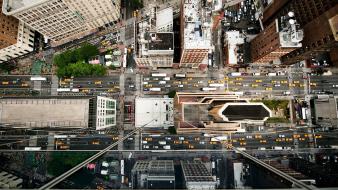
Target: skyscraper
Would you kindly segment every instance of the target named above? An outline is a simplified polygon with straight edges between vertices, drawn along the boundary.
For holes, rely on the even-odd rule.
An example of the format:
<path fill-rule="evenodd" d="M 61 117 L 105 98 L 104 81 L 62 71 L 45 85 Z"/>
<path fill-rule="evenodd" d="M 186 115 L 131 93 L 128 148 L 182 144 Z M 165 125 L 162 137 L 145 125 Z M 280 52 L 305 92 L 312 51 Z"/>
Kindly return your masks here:
<path fill-rule="evenodd" d="M 209 11 L 204 7 L 202 5 L 202 1 L 198 0 L 182 0 L 181 15 L 181 49 L 181 54 L 180 67 L 188 67 L 192 68 L 205 67 L 208 65 L 208 54 L 212 49 L 212 43 L 211 20 L 211 11 Z"/>
<path fill-rule="evenodd" d="M 1 11 L 0 16 L 0 63 L 12 58 L 25 54 L 33 50 L 34 36 L 34 32 L 25 24 L 14 17 L 5 15 Z M 2 0 L 0 0 L 0 5 L 2 8 Z"/>
<path fill-rule="evenodd" d="M 120 15 L 120 2 L 117 0 L 112 1 L 110 0 L 75 0 L 33 0 L 29 1 L 21 0 L 14 1 L 8 0 L 3 1 L 3 9 L 4 14 L 13 16 L 27 24 L 34 29 L 53 41 L 61 43 L 77 38 L 79 38 L 94 31 L 98 28 L 106 25 L 118 19 Z"/>
<path fill-rule="evenodd" d="M 308 58 L 322 52 L 331 52 L 331 60 L 333 59 L 332 55 L 337 51 L 337 21 L 338 5 L 338 0 L 304 0 L 300 1 L 286 0 L 275 0 L 266 8 L 263 14 L 263 19 L 262 19 L 264 26 L 267 26 L 274 22 L 275 19 L 284 15 L 290 11 L 294 12 L 295 18 L 304 32 L 304 38 L 302 41 L 302 47 L 299 48 L 281 57 L 282 64 L 291 64 Z M 338 58 L 335 59 L 338 65 Z"/>

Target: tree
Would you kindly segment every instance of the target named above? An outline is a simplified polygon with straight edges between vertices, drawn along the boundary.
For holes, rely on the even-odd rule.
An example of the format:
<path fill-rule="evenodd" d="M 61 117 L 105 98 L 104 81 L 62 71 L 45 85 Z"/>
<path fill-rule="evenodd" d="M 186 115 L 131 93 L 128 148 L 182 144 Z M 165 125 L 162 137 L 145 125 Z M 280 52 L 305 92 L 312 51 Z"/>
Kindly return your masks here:
<path fill-rule="evenodd" d="M 168 128 L 168 132 L 171 134 L 177 134 L 176 129 L 174 126 L 171 126 Z"/>
<path fill-rule="evenodd" d="M 82 45 L 81 48 L 78 49 L 78 55 L 79 53 L 78 57 L 82 59 L 77 59 L 79 60 L 83 60 L 88 61 L 89 58 L 99 54 L 99 51 L 97 47 L 91 44 L 86 43 Z"/>
<path fill-rule="evenodd" d="M 172 91 L 171 91 L 167 94 L 169 97 L 170 98 L 174 98 L 176 94 L 176 91 L 174 90 Z"/>

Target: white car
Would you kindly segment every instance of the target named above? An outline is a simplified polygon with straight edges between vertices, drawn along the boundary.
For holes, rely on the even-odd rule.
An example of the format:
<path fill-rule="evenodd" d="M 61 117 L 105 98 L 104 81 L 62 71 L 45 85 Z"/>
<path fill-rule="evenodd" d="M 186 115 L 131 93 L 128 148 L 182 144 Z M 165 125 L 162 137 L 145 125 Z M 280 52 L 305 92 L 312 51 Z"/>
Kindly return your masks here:
<path fill-rule="evenodd" d="M 182 88 L 185 87 L 181 84 L 177 86 L 180 88 Z"/>
<path fill-rule="evenodd" d="M 281 138 L 285 138 L 285 135 L 283 134 L 279 134 L 278 137 Z"/>
<path fill-rule="evenodd" d="M 248 87 L 250 85 L 248 84 L 243 84 L 243 87 Z"/>
<path fill-rule="evenodd" d="M 143 145 L 144 150 L 145 149 L 149 149 L 149 145 Z"/>
<path fill-rule="evenodd" d="M 334 88 L 338 88 L 338 84 L 334 84 L 333 87 Z"/>
<path fill-rule="evenodd" d="M 202 81 L 198 81 L 198 84 L 202 84 L 204 82 Z"/>

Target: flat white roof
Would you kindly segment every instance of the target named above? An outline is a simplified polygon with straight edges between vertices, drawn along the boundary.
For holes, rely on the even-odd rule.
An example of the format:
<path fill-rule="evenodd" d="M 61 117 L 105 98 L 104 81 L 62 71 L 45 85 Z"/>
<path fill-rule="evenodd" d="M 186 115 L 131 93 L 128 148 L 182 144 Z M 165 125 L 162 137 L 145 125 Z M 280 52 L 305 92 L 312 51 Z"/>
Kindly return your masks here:
<path fill-rule="evenodd" d="M 156 17 L 156 27 L 158 28 L 173 23 L 173 9 L 172 7 L 168 7 L 168 8 L 158 11 Z"/>
<path fill-rule="evenodd" d="M 136 127 L 140 127 L 152 121 L 151 123 L 144 127 L 154 128 L 157 127 L 166 127 L 174 125 L 173 110 L 173 98 L 136 98 L 135 101 L 135 125 Z"/>
<path fill-rule="evenodd" d="M 52 123 L 58 126 L 71 127 L 88 127 L 89 105 L 89 99 L 2 99 L 0 102 L 0 122 L 5 123 L 18 123 L 27 124 L 31 123 L 32 126 L 45 127 Z"/>
<path fill-rule="evenodd" d="M 202 9 L 200 0 L 186 0 L 184 1 L 183 10 L 183 14 L 185 22 L 184 25 L 184 48 L 187 49 L 211 49 L 212 42 L 211 39 L 212 39 L 211 32 L 211 25 L 210 14 L 209 16 L 205 9 Z"/>
<path fill-rule="evenodd" d="M 46 2 L 48 1 L 46 0 L 4 0 L 3 3 L 3 8 L 2 8 L 4 13 L 6 14 L 7 13 L 12 14 L 16 11 L 20 9 L 24 9 L 33 7 L 41 3 Z"/>
<path fill-rule="evenodd" d="M 240 35 L 239 31 L 227 31 L 226 34 L 226 38 L 228 46 L 228 60 L 229 64 L 237 64 L 237 45 L 245 43 L 244 42 L 244 38 Z"/>

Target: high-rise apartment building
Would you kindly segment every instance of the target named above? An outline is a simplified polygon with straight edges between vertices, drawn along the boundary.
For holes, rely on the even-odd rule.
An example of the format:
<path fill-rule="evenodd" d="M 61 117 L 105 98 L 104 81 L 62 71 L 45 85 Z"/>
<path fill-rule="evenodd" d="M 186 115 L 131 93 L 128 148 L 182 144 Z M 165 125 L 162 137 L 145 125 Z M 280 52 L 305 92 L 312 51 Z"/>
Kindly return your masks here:
<path fill-rule="evenodd" d="M 29 0 L 31 1 L 23 0 L 4 0 L 2 9 L 4 14 L 13 16 L 27 24 L 34 29 L 53 41 L 61 43 L 74 39 L 79 38 L 94 31 L 98 28 L 106 25 L 118 19 L 120 15 L 120 1 L 116 0 Z"/>
<path fill-rule="evenodd" d="M 270 25 L 275 19 L 284 15 L 290 11 L 294 12 L 295 18 L 304 32 L 304 38 L 302 41 L 302 47 L 299 48 L 281 57 L 282 64 L 292 64 L 312 57 L 323 52 L 331 52 L 331 60 L 334 59 L 333 55 L 337 49 L 337 28 L 337 19 L 336 19 L 338 11 L 338 0 L 304 0 L 300 1 L 286 0 L 274 0 L 264 11 L 262 20 L 265 27 L 266 26 Z M 338 65 L 338 60 L 336 57 L 336 61 Z"/>
<path fill-rule="evenodd" d="M 251 46 L 251 54 L 252 62 L 257 63 L 268 63 L 277 60 L 284 55 L 289 53 L 302 46 L 300 42 L 303 38 L 303 32 L 299 29 L 299 25 L 295 21 L 293 13 L 289 12 L 291 16 L 290 18 L 286 19 L 286 17 L 282 17 L 277 19 L 267 27 L 250 42 Z"/>
<path fill-rule="evenodd" d="M 203 1 L 199 0 L 182 0 L 181 9 L 181 22 L 180 20 L 181 28 L 181 54 L 180 67 L 188 67 L 192 68 L 205 67 L 208 65 L 208 53 L 212 53 L 211 52 L 213 48 L 212 43 L 212 32 L 211 27 L 212 21 L 211 8 L 203 7 Z"/>
<path fill-rule="evenodd" d="M 34 32 L 25 24 L 14 17 L 5 15 L 1 11 L 0 16 L 0 63 L 27 53 L 33 51 L 34 41 Z M 0 6 L 2 6 L 2 0 L 0 0 Z"/>

